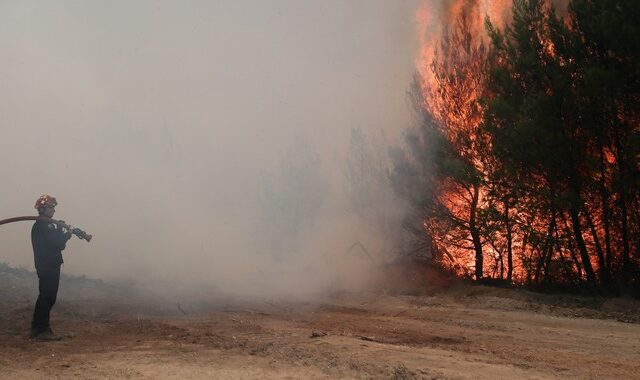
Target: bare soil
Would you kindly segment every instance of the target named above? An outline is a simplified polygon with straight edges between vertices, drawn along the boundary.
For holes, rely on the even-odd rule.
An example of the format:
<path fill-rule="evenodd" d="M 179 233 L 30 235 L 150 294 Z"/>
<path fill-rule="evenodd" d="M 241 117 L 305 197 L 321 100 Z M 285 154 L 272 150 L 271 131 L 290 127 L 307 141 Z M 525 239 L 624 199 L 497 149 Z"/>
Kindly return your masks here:
<path fill-rule="evenodd" d="M 123 288 L 81 278 L 63 277 L 60 298 L 52 313 L 53 330 L 67 337 L 57 342 L 32 342 L 27 337 L 35 293 L 35 274 L 0 266 L 0 378 L 38 379 L 43 378 L 248 378 L 364 378 L 427 379 L 504 378 L 532 379 L 553 378 L 638 378 L 640 374 L 640 344 L 639 303 L 632 300 L 547 296 L 521 291 L 458 284 L 417 295 L 393 295 L 386 292 L 351 294 L 342 293 L 318 298 L 312 302 L 291 301 L 219 299 L 209 302 L 158 302 L 141 296 L 122 293 Z"/>

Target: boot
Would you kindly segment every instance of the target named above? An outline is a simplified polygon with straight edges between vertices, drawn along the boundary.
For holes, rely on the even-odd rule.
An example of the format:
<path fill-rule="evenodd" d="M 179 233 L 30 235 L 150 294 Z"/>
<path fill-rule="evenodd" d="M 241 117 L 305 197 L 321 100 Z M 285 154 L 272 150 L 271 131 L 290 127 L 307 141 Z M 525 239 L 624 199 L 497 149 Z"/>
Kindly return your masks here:
<path fill-rule="evenodd" d="M 30 339 L 34 339 L 40 334 L 43 332 L 44 332 L 44 330 L 33 328 L 32 327 L 29 337 Z"/>
<path fill-rule="evenodd" d="M 37 341 L 58 341 L 62 339 L 64 339 L 60 336 L 55 335 L 51 329 L 49 328 L 35 335 L 32 339 L 33 339 Z"/>

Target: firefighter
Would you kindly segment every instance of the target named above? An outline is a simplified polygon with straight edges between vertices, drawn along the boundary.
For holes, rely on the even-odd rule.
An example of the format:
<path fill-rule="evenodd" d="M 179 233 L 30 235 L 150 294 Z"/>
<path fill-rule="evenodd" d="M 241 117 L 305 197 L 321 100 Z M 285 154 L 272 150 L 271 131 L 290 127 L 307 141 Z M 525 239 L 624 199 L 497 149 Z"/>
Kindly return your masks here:
<path fill-rule="evenodd" d="M 36 271 L 39 279 L 39 294 L 35 306 L 31 329 L 31 338 L 44 341 L 61 340 L 59 336 L 54 335 L 50 327 L 50 312 L 56 301 L 60 277 L 60 269 L 63 262 L 62 254 L 67 242 L 72 236 L 71 231 L 53 222 L 45 220 L 37 220 L 32 227 L 31 236 Z M 49 218 L 53 217 L 57 203 L 56 199 L 49 195 L 42 195 L 36 202 L 35 207 L 40 215 Z"/>

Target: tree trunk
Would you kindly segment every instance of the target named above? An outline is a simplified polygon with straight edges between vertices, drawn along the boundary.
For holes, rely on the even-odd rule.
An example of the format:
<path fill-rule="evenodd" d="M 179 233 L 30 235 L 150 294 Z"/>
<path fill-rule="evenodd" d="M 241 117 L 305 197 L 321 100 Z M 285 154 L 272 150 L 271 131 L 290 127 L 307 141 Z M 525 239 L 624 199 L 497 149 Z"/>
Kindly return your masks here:
<path fill-rule="evenodd" d="M 603 225 L 605 242 L 605 251 L 606 255 L 605 260 L 605 266 L 603 274 L 605 276 L 601 278 L 603 286 L 607 287 L 609 284 L 611 269 L 611 261 L 613 256 L 611 248 L 611 244 L 610 223 L 609 219 L 610 215 L 610 210 L 608 202 L 609 196 L 606 184 L 606 175 L 604 155 L 603 149 L 601 146 L 600 153 L 600 176 L 601 174 L 600 188 L 602 203 Z"/>
<path fill-rule="evenodd" d="M 556 224 L 555 233 L 555 242 L 556 248 L 559 254 L 560 259 L 566 272 L 565 276 L 571 281 L 572 285 L 577 286 L 579 285 L 580 281 L 575 279 L 574 274 L 573 267 L 568 265 L 565 258 L 563 254 L 563 250 L 560 244 L 560 233 Z"/>
<path fill-rule="evenodd" d="M 628 214 L 626 198 L 626 168 L 624 163 L 626 158 L 625 153 L 620 142 L 620 137 L 616 134 L 616 146 L 618 153 L 618 161 L 617 159 L 619 173 L 618 194 L 618 200 L 621 216 L 621 227 L 623 251 L 622 254 L 622 268 L 623 284 L 628 285 L 630 281 L 630 277 L 631 271 L 629 235 L 628 218 Z"/>
<path fill-rule="evenodd" d="M 624 186 L 621 186 L 619 197 L 619 205 L 621 213 L 621 228 L 623 248 L 622 257 L 622 266 L 623 284 L 628 285 L 630 281 L 631 268 L 630 255 L 629 233 L 628 220 L 628 212 L 626 202 L 626 198 L 624 192 Z"/>
<path fill-rule="evenodd" d="M 588 210 L 585 208 L 584 210 L 588 225 L 594 240 L 597 255 L 598 259 L 598 269 L 600 277 L 600 282 L 604 288 L 608 282 L 606 271 L 606 267 L 604 254 L 600 243 L 600 239 L 598 235 L 592 218 Z"/>
<path fill-rule="evenodd" d="M 579 213 L 578 208 L 575 203 L 574 203 L 570 209 L 570 216 L 572 221 L 572 225 L 574 236 L 578 250 L 587 278 L 587 283 L 592 286 L 595 286 L 596 282 L 595 275 L 591 264 L 590 259 L 583 236 L 579 218 Z"/>
<path fill-rule="evenodd" d="M 564 229 L 564 233 L 566 234 L 568 241 L 567 247 L 571 255 L 572 259 L 575 264 L 578 278 L 578 279 L 581 284 L 583 280 L 582 275 L 582 267 L 579 260 L 575 253 L 574 246 L 575 245 L 572 236 L 571 228 L 570 228 L 565 216 L 563 214 Z"/>
<path fill-rule="evenodd" d="M 538 284 L 539 282 L 541 269 L 545 268 L 545 280 L 548 276 L 548 262 L 552 252 L 552 245 L 553 233 L 556 223 L 556 212 L 555 208 L 551 210 L 552 212 L 548 230 L 544 245 L 540 256 L 536 270 L 536 274 L 535 279 Z"/>
<path fill-rule="evenodd" d="M 512 238 L 512 228 L 509 215 L 509 201 L 505 200 L 504 204 L 505 210 L 505 214 L 507 241 L 507 278 L 508 282 L 512 283 L 513 265 Z"/>
<path fill-rule="evenodd" d="M 475 255 L 475 274 L 476 280 L 481 280 L 483 277 L 483 257 L 482 246 L 479 229 L 477 227 L 477 222 L 476 218 L 477 210 L 479 199 L 479 186 L 475 185 L 473 187 L 473 196 L 471 208 L 470 212 L 469 227 L 474 247 Z"/>

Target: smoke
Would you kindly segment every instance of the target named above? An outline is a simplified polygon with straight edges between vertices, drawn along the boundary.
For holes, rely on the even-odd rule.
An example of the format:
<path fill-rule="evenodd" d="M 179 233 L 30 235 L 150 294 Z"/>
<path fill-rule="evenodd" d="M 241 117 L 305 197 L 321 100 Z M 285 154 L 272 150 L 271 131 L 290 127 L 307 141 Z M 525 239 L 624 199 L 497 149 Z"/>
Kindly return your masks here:
<path fill-rule="evenodd" d="M 41 193 L 51 193 L 59 200 L 56 216 L 95 235 L 91 244 L 72 239 L 65 252 L 65 273 L 122 281 L 163 284 L 163 288 L 209 289 L 244 294 L 272 294 L 307 293 L 365 284 L 372 264 L 366 254 L 346 252 L 357 241 L 380 263 L 392 249 L 388 241 L 353 211 L 344 173 L 352 128 L 360 128 L 367 136 L 385 130 L 391 144 L 410 119 L 405 92 L 412 75 L 417 46 L 413 17 L 419 1 L 250 1 L 150 1 L 59 2 L 5 1 L 0 7 L 0 45 L 4 58 L 0 71 L 0 114 L 4 115 L 0 159 L 4 168 L 0 192 L 1 218 L 35 213 L 31 206 Z M 0 260 L 15 266 L 33 268 L 28 223 L 0 226 Z M 376 199 L 387 210 L 401 209 L 391 195 Z"/>

